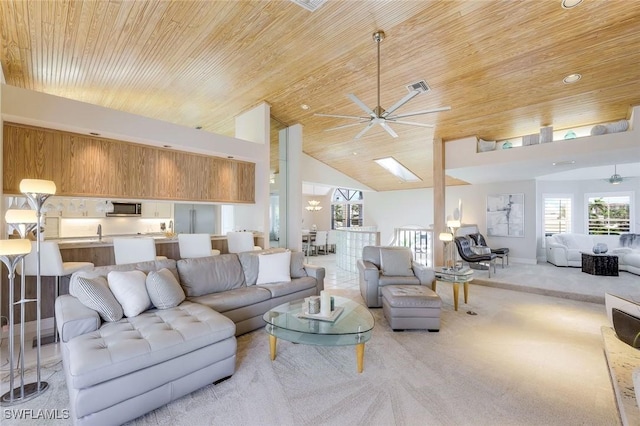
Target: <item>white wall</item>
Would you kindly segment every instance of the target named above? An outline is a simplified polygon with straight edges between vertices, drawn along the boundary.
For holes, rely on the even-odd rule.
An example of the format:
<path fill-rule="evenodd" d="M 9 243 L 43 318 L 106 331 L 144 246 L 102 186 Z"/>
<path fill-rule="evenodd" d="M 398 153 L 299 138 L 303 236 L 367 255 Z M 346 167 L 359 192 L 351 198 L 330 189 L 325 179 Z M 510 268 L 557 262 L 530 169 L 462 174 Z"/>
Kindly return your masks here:
<path fill-rule="evenodd" d="M 380 234 L 381 244 L 389 244 L 393 238 L 394 228 L 411 225 L 422 227 L 430 227 L 433 223 L 433 189 L 428 189 L 376 192 L 365 192 L 363 204 L 364 214 L 364 226 L 376 226 Z"/>
<path fill-rule="evenodd" d="M 463 210 L 462 223 L 475 224 L 487 239 L 487 243 L 493 247 L 508 247 L 510 251 L 510 259 L 515 262 L 526 263 L 536 263 L 536 192 L 535 181 L 521 181 L 496 184 L 468 185 L 446 187 L 446 215 L 451 215 L 462 199 Z M 381 234 L 381 244 L 387 244 L 392 240 L 394 228 L 407 225 L 415 225 L 423 227 L 431 227 L 433 223 L 433 189 L 419 189 L 415 190 L 376 192 L 368 192 L 364 194 L 364 226 L 376 226 Z M 486 199 L 488 194 L 523 193 L 525 201 L 525 238 L 491 237 L 486 236 Z"/>

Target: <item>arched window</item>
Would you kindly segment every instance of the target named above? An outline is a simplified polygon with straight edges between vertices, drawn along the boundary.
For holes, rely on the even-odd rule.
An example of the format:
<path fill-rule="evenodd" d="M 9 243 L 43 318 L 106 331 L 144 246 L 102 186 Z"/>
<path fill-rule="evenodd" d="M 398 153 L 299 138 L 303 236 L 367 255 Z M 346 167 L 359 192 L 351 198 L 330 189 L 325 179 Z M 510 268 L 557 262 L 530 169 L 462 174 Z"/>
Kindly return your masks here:
<path fill-rule="evenodd" d="M 335 229 L 345 227 L 363 226 L 363 195 L 362 191 L 338 188 L 334 192 L 332 197 L 331 214 L 331 229 Z"/>

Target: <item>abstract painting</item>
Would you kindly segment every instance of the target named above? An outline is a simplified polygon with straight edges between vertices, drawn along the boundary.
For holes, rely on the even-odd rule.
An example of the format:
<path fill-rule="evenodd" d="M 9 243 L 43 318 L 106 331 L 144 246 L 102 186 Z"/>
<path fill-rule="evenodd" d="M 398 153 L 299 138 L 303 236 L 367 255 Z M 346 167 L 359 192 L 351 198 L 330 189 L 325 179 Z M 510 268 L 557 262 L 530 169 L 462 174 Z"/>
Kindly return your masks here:
<path fill-rule="evenodd" d="M 487 196 L 487 235 L 499 237 L 524 237 L 524 194 L 518 193 L 516 194 L 500 194 Z"/>

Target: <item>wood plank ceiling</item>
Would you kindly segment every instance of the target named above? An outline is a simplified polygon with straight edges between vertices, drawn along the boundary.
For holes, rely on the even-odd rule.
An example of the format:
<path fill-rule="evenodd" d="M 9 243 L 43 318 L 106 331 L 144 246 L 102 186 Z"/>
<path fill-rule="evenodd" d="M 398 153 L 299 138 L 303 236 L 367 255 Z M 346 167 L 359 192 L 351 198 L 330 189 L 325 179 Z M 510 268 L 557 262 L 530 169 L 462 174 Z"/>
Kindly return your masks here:
<path fill-rule="evenodd" d="M 377 190 L 409 189 L 432 186 L 431 144 L 434 137 L 447 141 L 468 136 L 499 140 L 537 132 L 541 126 L 552 124 L 556 129 L 612 121 L 627 117 L 631 105 L 640 105 L 640 0 L 583 1 L 576 9 L 562 9 L 560 0 L 484 1 L 477 0 L 359 1 L 330 0 L 313 13 L 289 1 L 5 1 L 0 1 L 1 65 L 8 84 L 146 116 L 233 137 L 235 116 L 264 100 L 270 104 L 275 129 L 300 122 L 304 127 L 304 152 Z M 418 96 L 397 112 L 402 113 L 450 105 L 451 111 L 406 119 L 435 125 L 434 129 L 393 125 L 400 137 L 393 139 L 377 125 L 359 140 L 353 139 L 360 126 L 329 132 L 324 130 L 350 122 L 344 119 L 313 116 L 317 113 L 364 115 L 346 96 L 352 92 L 372 108 L 376 105 L 376 47 L 371 34 L 381 28 L 387 35 L 381 46 L 381 105 L 387 108 L 407 93 L 406 85 L 424 79 L 433 90 Z M 371 161 L 384 156 L 393 156 L 423 179 L 417 183 L 402 183 Z M 578 72 L 584 77 L 574 85 L 562 84 L 563 76 Z M 460 183 L 450 178 L 448 184 Z"/>

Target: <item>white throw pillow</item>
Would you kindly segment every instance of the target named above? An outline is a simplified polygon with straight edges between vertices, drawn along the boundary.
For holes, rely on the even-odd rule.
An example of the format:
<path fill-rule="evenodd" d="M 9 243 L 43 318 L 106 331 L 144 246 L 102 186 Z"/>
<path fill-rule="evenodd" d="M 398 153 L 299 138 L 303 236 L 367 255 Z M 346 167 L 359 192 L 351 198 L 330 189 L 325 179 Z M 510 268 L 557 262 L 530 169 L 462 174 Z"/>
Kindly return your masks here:
<path fill-rule="evenodd" d="M 256 284 L 265 284 L 291 281 L 290 268 L 291 253 L 288 249 L 286 252 L 267 254 L 260 254 L 258 257 L 259 261 L 258 276 Z"/>
<path fill-rule="evenodd" d="M 146 274 L 141 271 L 136 270 L 132 271 L 110 271 L 107 276 L 109 287 L 117 300 L 123 308 L 125 317 L 134 317 L 148 309 L 152 304 L 146 289 Z"/>
<path fill-rule="evenodd" d="M 146 279 L 146 288 L 152 304 L 159 309 L 168 309 L 179 305 L 185 298 L 185 293 L 177 280 L 171 271 L 167 268 L 163 268 L 158 271 L 150 271 Z"/>
<path fill-rule="evenodd" d="M 123 311 L 122 307 L 109 289 L 106 279 L 102 276 L 97 276 L 93 278 L 78 277 L 75 288 L 75 295 L 81 303 L 91 309 L 97 311 L 101 318 L 105 321 L 112 322 L 119 321 L 123 316 Z"/>

